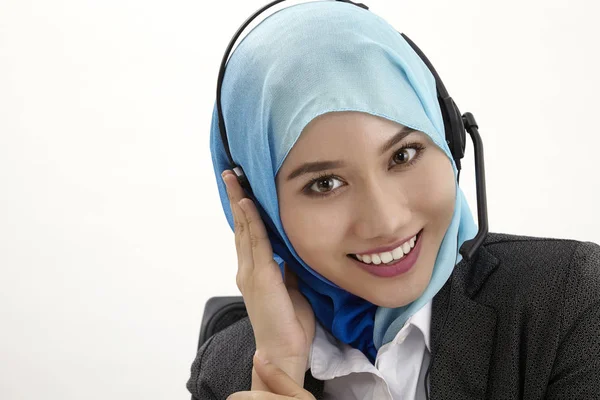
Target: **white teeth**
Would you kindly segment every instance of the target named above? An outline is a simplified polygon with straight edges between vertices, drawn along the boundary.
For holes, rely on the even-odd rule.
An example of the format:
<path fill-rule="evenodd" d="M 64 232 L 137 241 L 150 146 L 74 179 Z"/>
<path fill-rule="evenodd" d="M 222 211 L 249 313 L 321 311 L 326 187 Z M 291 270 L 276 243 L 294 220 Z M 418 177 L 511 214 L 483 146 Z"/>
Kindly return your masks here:
<path fill-rule="evenodd" d="M 404 253 L 402 247 L 397 247 L 392 253 L 394 260 L 397 260 L 403 257 L 404 255 Z"/>
<path fill-rule="evenodd" d="M 372 264 L 378 265 L 382 263 L 386 264 L 392 261 L 401 259 L 410 252 L 415 245 L 417 237 L 415 236 L 397 248 L 390 252 L 385 252 L 377 254 L 363 255 L 356 255 L 357 259 L 367 264 L 374 263 Z"/>
<path fill-rule="evenodd" d="M 411 249 L 410 243 L 406 242 L 402 245 L 402 249 L 405 254 L 409 253 Z"/>
<path fill-rule="evenodd" d="M 383 252 L 385 253 L 381 253 L 380 257 L 382 262 L 384 263 L 388 263 L 394 259 L 392 253 L 390 252 Z"/>

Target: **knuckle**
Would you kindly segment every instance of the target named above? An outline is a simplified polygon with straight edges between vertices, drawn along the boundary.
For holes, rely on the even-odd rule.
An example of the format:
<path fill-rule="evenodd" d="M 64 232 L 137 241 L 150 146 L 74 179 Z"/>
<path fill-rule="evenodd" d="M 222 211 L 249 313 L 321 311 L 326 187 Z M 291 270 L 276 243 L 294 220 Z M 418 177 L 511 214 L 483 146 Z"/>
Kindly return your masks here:
<path fill-rule="evenodd" d="M 237 234 L 240 235 L 244 232 L 245 228 L 244 229 L 244 224 L 239 221 L 235 221 L 234 225 L 234 229 Z"/>
<path fill-rule="evenodd" d="M 235 219 L 234 224 L 235 228 L 242 229 L 243 229 L 244 225 L 244 220 L 243 222 L 242 218 L 236 218 L 236 221 Z"/>
<path fill-rule="evenodd" d="M 263 234 L 259 229 L 258 233 L 256 228 L 254 229 L 249 229 L 250 237 L 250 242 L 253 249 L 256 249 L 261 243 L 263 241 L 268 238 L 267 237 L 267 236 Z"/>
<path fill-rule="evenodd" d="M 260 244 L 261 240 L 260 236 L 259 238 L 256 234 L 251 234 L 250 237 L 250 241 L 252 249 L 257 249 Z"/>

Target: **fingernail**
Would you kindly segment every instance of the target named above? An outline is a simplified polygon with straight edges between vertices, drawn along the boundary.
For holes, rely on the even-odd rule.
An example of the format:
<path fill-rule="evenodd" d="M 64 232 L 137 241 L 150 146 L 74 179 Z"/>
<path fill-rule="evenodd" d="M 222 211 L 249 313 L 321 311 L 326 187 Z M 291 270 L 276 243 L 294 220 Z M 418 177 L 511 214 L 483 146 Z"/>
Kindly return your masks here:
<path fill-rule="evenodd" d="M 222 178 L 227 190 L 229 189 L 229 187 L 226 179 L 225 179 L 228 174 L 224 174 L 223 176 L 222 174 Z"/>
<path fill-rule="evenodd" d="M 263 354 L 258 351 L 260 350 L 256 350 L 255 355 L 254 355 L 257 360 L 263 364 L 267 364 L 269 363 L 267 359 L 262 355 Z"/>

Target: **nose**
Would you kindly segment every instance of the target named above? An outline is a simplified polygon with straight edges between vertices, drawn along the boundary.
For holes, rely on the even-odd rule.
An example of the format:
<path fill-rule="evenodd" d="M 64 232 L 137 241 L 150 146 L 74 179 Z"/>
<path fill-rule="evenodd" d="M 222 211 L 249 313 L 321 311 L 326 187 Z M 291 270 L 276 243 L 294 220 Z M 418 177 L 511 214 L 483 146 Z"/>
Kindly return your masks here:
<path fill-rule="evenodd" d="M 380 183 L 371 183 L 365 186 L 362 195 L 357 197 L 357 203 L 355 207 L 356 212 L 353 226 L 355 235 L 364 240 L 392 238 L 397 239 L 397 236 L 402 230 L 411 220 L 412 214 L 407 194 L 406 189 L 398 186 L 398 180 L 394 182 Z"/>

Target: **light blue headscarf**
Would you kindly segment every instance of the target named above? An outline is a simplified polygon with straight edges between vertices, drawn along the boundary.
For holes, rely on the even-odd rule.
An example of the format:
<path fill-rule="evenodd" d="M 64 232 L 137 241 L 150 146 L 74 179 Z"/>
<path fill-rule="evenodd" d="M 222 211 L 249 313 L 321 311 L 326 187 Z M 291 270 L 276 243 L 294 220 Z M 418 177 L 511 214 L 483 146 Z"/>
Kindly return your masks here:
<path fill-rule="evenodd" d="M 379 347 L 392 340 L 408 318 L 429 302 L 442 287 L 461 258 L 458 250 L 463 242 L 474 237 L 477 229 L 463 194 L 458 185 L 454 213 L 438 253 L 430 283 L 420 297 L 408 305 L 393 309 L 378 307 L 344 290 L 317 273 L 297 255 L 285 233 L 280 219 L 275 177 L 285 158 L 307 124 L 321 114 L 338 111 L 359 111 L 382 117 L 425 133 L 444 151 L 451 161 L 456 175 L 457 171 L 445 140 L 444 126 L 436 94 L 435 80 L 425 64 L 393 27 L 370 11 L 342 2 L 325 1 L 300 4 L 285 8 L 268 17 L 247 34 L 232 54 L 226 69 L 222 90 L 222 105 L 232 157 L 244 170 L 257 199 L 270 217 L 292 256 L 285 260 L 299 277 L 299 289 L 307 297 L 319 322 L 338 339 L 360 350 L 373 362 Z M 211 130 L 211 151 L 221 202 L 229 224 L 233 228 L 233 220 L 225 187 L 221 179 L 221 172 L 231 168 L 221 141 L 215 106 Z M 283 260 L 276 254 L 275 259 L 283 268 Z"/>

